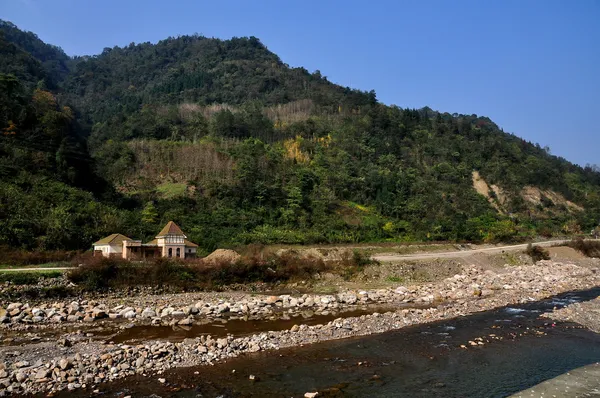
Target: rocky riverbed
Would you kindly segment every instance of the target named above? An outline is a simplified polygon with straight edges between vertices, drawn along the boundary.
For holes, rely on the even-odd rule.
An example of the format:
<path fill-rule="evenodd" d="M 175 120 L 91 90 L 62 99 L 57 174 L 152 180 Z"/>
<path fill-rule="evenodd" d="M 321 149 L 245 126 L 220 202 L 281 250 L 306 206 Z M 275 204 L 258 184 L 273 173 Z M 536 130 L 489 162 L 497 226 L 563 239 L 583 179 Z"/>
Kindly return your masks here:
<path fill-rule="evenodd" d="M 600 333 L 600 298 L 596 298 L 596 299 L 580 303 L 574 303 L 571 305 L 559 309 L 555 309 L 553 312 L 542 315 L 556 321 L 569 322 L 577 323 L 597 333 Z"/>
<path fill-rule="evenodd" d="M 332 295 L 307 294 L 299 296 L 283 295 L 271 296 L 213 293 L 155 296 L 122 299 L 114 298 L 94 301 L 34 303 L 3 303 L 1 333 L 33 333 L 50 329 L 65 330 L 56 342 L 40 341 L 18 346 L 10 343 L 0 349 L 0 386 L 2 393 L 29 393 L 82 388 L 99 389 L 102 383 L 136 374 L 158 376 L 168 368 L 213 363 L 245 353 L 309 344 L 322 341 L 379 333 L 421 323 L 451 318 L 510 304 L 532 301 L 566 291 L 584 289 L 600 285 L 600 274 L 595 267 L 541 260 L 536 265 L 508 267 L 497 272 L 474 266 L 467 267 L 461 272 L 440 282 L 413 286 L 400 286 L 370 291 L 347 291 Z M 320 313 L 376 303 L 403 306 L 393 311 L 353 317 L 341 317 L 324 324 L 306 326 L 300 320 L 288 330 L 264 332 L 251 335 L 232 335 L 215 338 L 204 335 L 178 342 L 164 341 L 148 341 L 138 344 L 113 344 L 98 340 L 76 329 L 91 325 L 107 327 L 113 323 L 125 322 L 146 325 L 180 325 L 184 327 L 211 319 L 267 319 L 284 315 L 289 316 L 308 310 Z M 405 308 L 408 303 L 430 308 Z"/>

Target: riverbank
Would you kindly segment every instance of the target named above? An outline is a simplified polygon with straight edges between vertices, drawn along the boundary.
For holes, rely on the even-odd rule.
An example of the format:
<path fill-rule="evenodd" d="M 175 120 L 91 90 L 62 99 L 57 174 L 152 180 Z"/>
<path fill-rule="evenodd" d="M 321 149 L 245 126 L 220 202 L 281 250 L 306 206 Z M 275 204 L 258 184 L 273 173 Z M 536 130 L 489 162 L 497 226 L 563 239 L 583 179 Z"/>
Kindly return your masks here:
<path fill-rule="evenodd" d="M 102 302 L 75 303 L 59 302 L 41 304 L 35 308 L 27 303 L 14 303 L 8 312 L 9 323 L 2 324 L 2 333 L 7 335 L 17 331 L 31 333 L 33 341 L 21 346 L 7 344 L 0 349 L 0 384 L 7 393 L 32 393 L 84 388 L 96 389 L 101 383 L 130 376 L 159 374 L 169 368 L 213 363 L 242 354 L 298 346 L 331 340 L 380 333 L 412 325 L 457 317 L 511 304 L 532 301 L 567 291 L 586 289 L 600 285 L 600 275 L 594 267 L 540 260 L 536 265 L 509 267 L 497 272 L 475 266 L 468 267 L 462 272 L 436 283 L 366 291 L 347 291 L 333 295 L 289 295 L 265 296 L 242 293 L 201 293 L 142 297 L 125 299 L 109 298 Z M 204 335 L 178 342 L 153 340 L 132 344 L 112 344 L 101 338 L 106 329 L 134 324 L 186 327 L 212 319 L 228 320 L 234 317 L 256 316 L 258 320 L 281 316 L 294 317 L 298 321 L 288 330 L 265 332 L 240 336 L 232 335 L 216 338 Z M 341 317 L 325 324 L 305 325 L 300 314 L 308 309 L 317 313 L 354 307 L 371 303 L 404 306 L 398 310 L 355 317 Z M 52 341 L 35 340 L 35 334 L 45 330 L 56 331 Z M 407 304 L 426 306 L 430 308 L 406 308 Z M 155 315 L 147 318 L 141 314 L 151 310 Z M 40 316 L 37 323 L 27 321 L 35 316 Z M 78 319 L 68 317 L 82 312 Z M 87 326 L 95 328 L 93 332 L 86 331 Z"/>
<path fill-rule="evenodd" d="M 580 324 L 597 333 L 600 333 L 600 298 L 596 298 L 596 299 L 580 303 L 574 303 L 566 307 L 557 309 L 550 313 L 543 315 L 546 317 L 559 322 L 572 322 Z"/>

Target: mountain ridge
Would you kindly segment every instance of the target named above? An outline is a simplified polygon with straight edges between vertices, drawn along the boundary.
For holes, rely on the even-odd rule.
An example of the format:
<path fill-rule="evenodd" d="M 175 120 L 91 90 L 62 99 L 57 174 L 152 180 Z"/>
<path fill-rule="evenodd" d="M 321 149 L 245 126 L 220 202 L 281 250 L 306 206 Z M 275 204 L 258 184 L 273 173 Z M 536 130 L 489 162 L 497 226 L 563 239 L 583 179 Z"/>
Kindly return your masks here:
<path fill-rule="evenodd" d="M 82 248 L 108 231 L 144 237 L 166 220 L 175 219 L 207 251 L 219 246 L 252 243 L 297 243 L 399 240 L 461 240 L 480 241 L 519 240 L 538 234 L 576 233 L 596 227 L 600 221 L 600 173 L 590 167 L 580 167 L 514 135 L 505 133 L 487 117 L 436 112 L 428 108 L 404 109 L 379 103 L 375 94 L 333 84 L 318 73 L 288 66 L 254 37 L 225 40 L 183 35 L 153 43 L 107 48 L 98 56 L 69 58 L 59 47 L 44 44 L 35 34 L 23 32 L 10 23 L 0 22 L 0 50 L 6 55 L 0 67 L 3 138 L 0 142 L 1 203 L 28 214 L 11 194 L 27 180 L 43 178 L 58 191 L 63 185 L 91 192 L 102 214 L 93 215 L 76 199 L 71 205 L 83 219 L 97 217 L 93 228 L 80 224 L 80 238 L 54 246 L 46 239 L 56 221 L 52 205 L 43 227 L 24 227 L 7 212 L 14 232 L 0 234 L 0 244 L 47 248 Z M 492 187 L 487 195 L 474 189 L 474 170 Z M 15 179 L 10 174 L 19 163 L 28 176 Z M 79 223 L 73 220 L 61 223 L 56 236 Z M 535 187 L 535 201 L 523 193 L 526 187 Z M 40 152 L 40 143 L 51 143 L 52 153 Z M 37 193 L 32 189 L 21 201 L 35 200 Z M 31 162 L 44 166 L 32 169 Z"/>

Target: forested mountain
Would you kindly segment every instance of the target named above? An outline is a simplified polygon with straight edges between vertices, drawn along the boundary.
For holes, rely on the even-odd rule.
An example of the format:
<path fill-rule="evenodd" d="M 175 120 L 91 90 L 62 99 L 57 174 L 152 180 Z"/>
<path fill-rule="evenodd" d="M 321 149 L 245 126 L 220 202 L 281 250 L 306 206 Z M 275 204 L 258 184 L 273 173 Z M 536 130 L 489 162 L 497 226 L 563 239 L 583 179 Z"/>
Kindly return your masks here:
<path fill-rule="evenodd" d="M 501 130 L 489 118 L 436 112 L 430 109 L 403 109 L 378 103 L 374 92 L 362 92 L 333 84 L 319 73 L 287 66 L 255 37 L 221 40 L 195 36 L 171 38 L 158 42 L 108 48 L 96 56 L 68 58 L 58 47 L 46 45 L 33 34 L 4 21 L 0 25 L 0 128 L 4 131 L 0 143 L 0 216 L 7 224 L 0 231 L 0 244 L 31 248 L 87 248 L 93 240 L 112 231 L 149 239 L 166 220 L 175 220 L 206 252 L 218 246 L 246 243 L 300 243 L 399 240 L 453 240 L 490 241 L 520 239 L 535 235 L 587 232 L 600 221 L 600 174 L 590 167 L 582 168 L 549 154 L 547 150 Z"/>

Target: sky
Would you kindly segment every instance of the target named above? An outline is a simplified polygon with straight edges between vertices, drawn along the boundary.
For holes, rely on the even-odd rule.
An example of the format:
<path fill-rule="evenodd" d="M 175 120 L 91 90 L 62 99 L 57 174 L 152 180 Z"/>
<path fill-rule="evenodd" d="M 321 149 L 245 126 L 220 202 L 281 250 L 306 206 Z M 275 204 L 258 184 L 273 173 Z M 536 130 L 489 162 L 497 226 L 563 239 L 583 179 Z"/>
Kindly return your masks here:
<path fill-rule="evenodd" d="M 367 91 L 374 89 L 380 102 L 407 108 L 429 107 L 444 112 L 488 116 L 503 129 L 542 146 L 549 146 L 552 153 L 579 164 L 600 164 L 600 82 L 600 0 L 510 0 L 484 1 L 474 0 L 316 1 L 277 0 L 232 1 L 176 0 L 167 1 L 149 0 L 0 0 L 0 17 L 36 34 L 45 42 L 60 46 L 70 55 L 96 55 L 106 47 L 123 46 L 133 42 L 156 42 L 169 36 L 198 33 L 205 36 L 226 39 L 236 36 L 256 36 L 286 63 L 294 67 L 302 66 L 311 71 L 318 70 L 332 82 Z"/>

